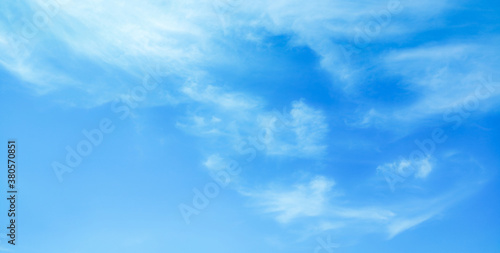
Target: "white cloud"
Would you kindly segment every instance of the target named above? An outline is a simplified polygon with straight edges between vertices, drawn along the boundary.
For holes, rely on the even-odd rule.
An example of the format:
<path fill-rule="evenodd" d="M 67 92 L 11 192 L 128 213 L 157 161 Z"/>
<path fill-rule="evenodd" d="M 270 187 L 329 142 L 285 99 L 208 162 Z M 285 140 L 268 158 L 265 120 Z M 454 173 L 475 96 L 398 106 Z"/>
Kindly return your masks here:
<path fill-rule="evenodd" d="M 223 169 L 227 166 L 227 162 L 218 154 L 211 154 L 203 164 L 207 168 L 211 171 L 218 171 Z"/>
<path fill-rule="evenodd" d="M 354 222 L 366 221 L 375 222 L 382 222 L 387 221 L 394 217 L 395 213 L 385 209 L 376 207 L 362 207 L 354 208 L 348 207 L 337 198 L 339 194 L 332 190 L 336 183 L 332 180 L 322 176 L 317 176 L 307 183 L 296 184 L 291 187 L 271 187 L 266 190 L 242 194 L 251 197 L 264 212 L 273 214 L 276 220 L 281 223 L 289 223 L 304 218 L 319 217 L 318 226 L 324 229 L 342 227 L 347 221 Z M 336 224 L 332 228 L 331 224 Z"/>
<path fill-rule="evenodd" d="M 274 189 L 256 193 L 251 193 L 250 196 L 258 199 L 258 205 L 262 206 L 265 212 L 274 214 L 279 222 L 284 223 L 288 223 L 296 219 L 304 217 L 312 217 L 322 215 L 325 213 L 328 202 L 328 196 L 335 184 L 335 182 L 324 177 L 318 176 L 306 184 L 298 184 L 287 190 L 276 190 Z"/>
<path fill-rule="evenodd" d="M 8 24 L 0 23 L 0 37 L 13 38 L 24 43 L 16 50 L 17 44 L 9 39 L 1 39 L 0 46 L 6 54 L 0 55 L 0 64 L 10 72 L 26 82 L 40 94 L 64 88 L 72 88 L 81 93 L 92 94 L 87 101 L 78 103 L 74 98 L 68 98 L 68 103 L 74 103 L 78 106 L 89 107 L 100 105 L 126 93 L 129 89 L 142 83 L 146 71 L 160 66 L 164 74 L 173 75 L 182 82 L 201 73 L 200 65 L 220 60 L 214 55 L 223 55 L 217 46 L 210 42 L 213 34 L 220 33 L 219 22 L 211 8 L 210 1 L 189 1 L 162 3 L 155 1 L 129 1 L 125 4 L 119 1 L 50 1 L 34 0 L 28 2 L 13 4 L 1 10 L 2 14 L 11 19 Z M 49 14 L 48 24 L 38 28 L 33 24 L 35 15 Z M 25 39 L 20 34 L 25 28 L 27 23 L 39 31 L 31 39 Z M 157 104 L 162 98 L 148 98 L 150 104 Z M 172 91 L 175 87 L 170 83 L 160 88 Z M 90 75 L 84 72 L 90 69 L 94 72 Z M 49 9 L 46 5 L 46 1 L 53 4 Z M 81 66 L 86 66 L 83 72 Z"/>
<path fill-rule="evenodd" d="M 420 159 L 416 160 L 411 160 L 403 159 L 394 162 L 381 165 L 376 168 L 377 172 L 380 173 L 389 178 L 395 177 L 402 178 L 407 178 L 412 176 L 415 178 L 424 179 L 429 175 L 433 168 L 430 162 L 430 157 Z"/>
<path fill-rule="evenodd" d="M 271 155 L 287 155 L 301 157 L 313 157 L 318 156 L 324 153 L 327 146 L 323 141 L 328 132 L 328 125 L 323 112 L 308 105 L 302 100 L 292 102 L 290 111 L 279 117 L 274 114 L 264 114 L 260 119 L 260 127 L 268 131 L 268 137 L 266 140 L 266 152 Z"/>
<path fill-rule="evenodd" d="M 462 42 L 447 42 L 439 44 L 425 45 L 419 47 L 406 49 L 396 49 L 385 55 L 380 63 L 390 75 L 400 77 L 404 87 L 407 91 L 418 95 L 414 102 L 405 105 L 379 109 L 371 108 L 360 115 L 355 125 L 362 127 L 373 126 L 383 128 L 401 128 L 401 126 L 412 126 L 416 122 L 432 117 L 436 117 L 446 120 L 447 115 L 454 114 L 467 115 L 471 113 L 481 113 L 499 105 L 497 98 L 500 94 L 500 82 L 496 79 L 500 75 L 498 56 L 490 52 L 498 52 L 498 38 L 480 38 L 485 41 L 480 43 Z"/>
<path fill-rule="evenodd" d="M 261 104 L 259 102 L 241 93 L 231 92 L 225 92 L 220 88 L 210 85 L 202 85 L 195 83 L 190 83 L 181 88 L 181 91 L 195 101 L 203 103 L 207 103 L 214 104 L 220 107 L 225 110 L 249 110 L 257 107 Z"/>
<path fill-rule="evenodd" d="M 225 92 L 218 88 L 210 86 L 197 92 L 190 88 L 187 92 L 200 102 L 201 109 L 191 113 L 182 120 L 177 122 L 178 127 L 190 133 L 204 137 L 213 137 L 225 143 L 232 143 L 235 148 L 242 143 L 252 145 L 249 139 L 254 139 L 258 144 L 252 147 L 268 155 L 275 156 L 291 156 L 305 158 L 320 158 L 325 153 L 327 146 L 324 141 L 328 131 L 328 126 L 323 111 L 309 106 L 302 100 L 292 101 L 290 110 L 280 114 L 263 109 L 262 103 L 257 99 L 250 98 L 242 94 Z"/>

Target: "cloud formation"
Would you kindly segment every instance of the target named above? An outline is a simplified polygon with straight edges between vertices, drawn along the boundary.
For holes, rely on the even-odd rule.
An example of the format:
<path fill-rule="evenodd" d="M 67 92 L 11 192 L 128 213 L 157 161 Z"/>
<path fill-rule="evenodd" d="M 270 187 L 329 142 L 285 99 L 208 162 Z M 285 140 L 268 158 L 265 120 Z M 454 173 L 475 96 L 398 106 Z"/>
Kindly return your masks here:
<path fill-rule="evenodd" d="M 287 223 L 297 218 L 306 217 L 311 217 L 323 215 L 327 212 L 327 208 L 329 197 L 335 182 L 324 177 L 318 176 L 307 183 L 294 185 L 291 189 L 283 190 L 266 190 L 262 192 L 254 193 L 250 193 L 250 197 L 257 198 L 258 200 L 258 205 L 263 207 L 264 212 L 276 214 L 276 220 L 282 223 Z"/>

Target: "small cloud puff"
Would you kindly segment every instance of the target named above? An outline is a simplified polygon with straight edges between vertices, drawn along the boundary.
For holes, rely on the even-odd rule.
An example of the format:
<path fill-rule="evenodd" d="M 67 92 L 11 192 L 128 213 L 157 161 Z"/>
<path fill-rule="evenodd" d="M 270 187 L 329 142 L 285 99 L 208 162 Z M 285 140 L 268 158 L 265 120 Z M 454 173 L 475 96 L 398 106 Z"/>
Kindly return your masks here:
<path fill-rule="evenodd" d="M 401 159 L 398 161 L 381 165 L 376 168 L 377 173 L 382 174 L 392 190 L 394 190 L 395 184 L 403 182 L 412 177 L 416 179 L 423 179 L 427 178 L 432 171 L 433 167 L 430 161 L 430 156 L 421 159 L 413 160 Z"/>

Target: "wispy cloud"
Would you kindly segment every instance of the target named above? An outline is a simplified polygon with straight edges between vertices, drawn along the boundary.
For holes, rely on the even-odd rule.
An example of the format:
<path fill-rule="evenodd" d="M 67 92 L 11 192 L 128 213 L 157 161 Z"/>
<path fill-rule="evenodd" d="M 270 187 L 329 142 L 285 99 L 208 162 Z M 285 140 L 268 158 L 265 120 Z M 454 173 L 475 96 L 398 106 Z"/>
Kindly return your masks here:
<path fill-rule="evenodd" d="M 220 88 L 210 85 L 202 85 L 195 83 L 190 83 L 181 88 L 181 91 L 188 96 L 193 100 L 197 102 L 205 103 L 214 104 L 218 106 L 223 110 L 250 110 L 260 106 L 259 102 L 249 97 L 244 94 L 235 92 L 225 92 Z"/>
<path fill-rule="evenodd" d="M 268 154 L 273 155 L 286 155 L 300 157 L 316 157 L 324 153 L 327 146 L 324 142 L 324 138 L 328 135 L 328 125 L 326 122 L 326 118 L 323 112 L 308 105 L 304 101 L 301 100 L 292 102 L 290 111 L 283 116 L 287 122 L 284 128 L 277 130 L 278 126 L 285 123 L 279 121 L 275 115 L 268 115 L 264 114 L 260 119 L 260 125 L 262 128 L 269 129 L 269 134 L 266 145 Z"/>
<path fill-rule="evenodd" d="M 381 173 L 385 175 L 389 174 L 400 177 L 407 177 L 412 176 L 415 178 L 425 179 L 429 175 L 433 168 L 430 162 L 430 157 L 420 159 L 416 160 L 411 160 L 403 159 L 394 162 L 381 165 L 376 168 L 377 172 Z"/>
<path fill-rule="evenodd" d="M 426 45 L 414 48 L 393 50 L 384 56 L 380 64 L 384 66 L 389 75 L 396 76 L 401 79 L 401 83 L 391 85 L 403 89 L 410 93 L 415 94 L 416 99 L 410 103 L 389 108 L 385 107 L 371 108 L 361 114 L 356 124 L 361 127 L 371 126 L 388 129 L 412 125 L 416 122 L 433 117 L 443 118 L 447 114 L 452 111 L 460 112 L 470 107 L 479 112 L 486 112 L 498 104 L 496 99 L 500 93 L 500 83 L 497 79 L 499 74 L 498 56 L 489 52 L 498 51 L 498 45 L 490 43 L 481 44 L 468 42 L 446 42 L 438 44 Z M 487 40 L 498 41 L 497 37 L 491 37 Z"/>
<path fill-rule="evenodd" d="M 249 196 L 258 199 L 258 205 L 263 207 L 264 212 L 267 212 L 276 215 L 276 220 L 282 223 L 288 223 L 295 219 L 305 217 L 312 217 L 322 215 L 327 211 L 327 207 L 329 200 L 329 196 L 335 183 L 335 182 L 324 177 L 319 176 L 304 184 L 299 184 L 295 185 L 290 189 L 279 190 L 279 189 L 266 190 L 261 192 L 249 193 Z"/>
<path fill-rule="evenodd" d="M 272 156 L 290 156 L 304 158 L 320 158 L 325 154 L 327 146 L 324 139 L 329 131 L 326 117 L 322 111 L 312 107 L 302 100 L 292 101 L 290 110 L 283 111 L 278 117 L 275 112 L 264 109 L 259 99 L 254 99 L 238 93 L 227 93 L 209 86 L 207 91 L 192 93 L 205 109 L 193 113 L 177 123 L 178 127 L 196 135 L 206 138 L 212 137 L 223 138 L 225 143 L 235 143 L 226 147 L 233 147 L 249 139 L 257 139 L 259 148 L 264 154 Z"/>
<path fill-rule="evenodd" d="M 405 219 L 406 215 L 404 212 L 398 213 L 403 209 L 396 206 L 369 206 L 365 203 L 356 207 L 350 206 L 346 202 L 343 195 L 339 189 L 335 189 L 335 183 L 332 179 L 322 176 L 316 176 L 305 182 L 298 183 L 291 186 L 277 185 L 273 184 L 265 189 L 240 190 L 240 193 L 250 198 L 255 207 L 261 212 L 271 215 L 278 222 L 287 225 L 302 224 L 304 231 L 303 236 L 307 237 L 309 233 L 315 234 L 330 230 L 340 230 L 349 232 L 358 228 L 363 228 L 367 234 L 371 231 L 386 231 L 386 226 L 390 225 L 393 232 L 395 226 L 401 226 L 398 220 Z M 402 229 L 395 232 L 396 234 L 404 230 Z M 392 212 L 390 208 L 397 210 Z"/>
<path fill-rule="evenodd" d="M 427 214 L 417 217 L 398 220 L 394 222 L 388 226 L 388 239 L 392 238 L 401 233 L 422 223 L 431 218 L 435 214 Z"/>
<path fill-rule="evenodd" d="M 348 43 L 353 43 L 360 24 L 375 19 L 378 12 L 387 10 L 391 4 L 404 4 L 398 1 L 379 2 L 369 1 L 362 4 L 351 2 L 335 2 L 320 0 L 306 3 L 299 1 L 276 1 L 272 3 L 261 1 L 230 3 L 231 11 L 220 13 L 214 12 L 212 1 L 188 1 L 163 3 L 156 1 L 131 1 L 124 4 L 118 1 L 92 1 L 57 1 L 59 7 L 35 42 L 31 42 L 30 46 L 38 45 L 25 61 L 16 61 L 16 57 L 2 56 L 2 65 L 25 81 L 39 85 L 50 85 L 52 90 L 64 87 L 68 84 L 84 92 L 98 94 L 110 83 L 122 83 L 112 88 L 123 93 L 141 78 L 144 66 L 161 64 L 162 68 L 185 80 L 197 75 L 211 67 L 221 64 L 228 66 L 234 63 L 235 57 L 223 48 L 228 46 L 242 50 L 242 41 L 259 44 L 264 30 L 269 35 L 291 35 L 291 45 L 309 47 L 322 57 L 321 64 L 345 85 L 357 79 L 358 67 L 352 67 L 344 58 L 339 46 Z M 418 1 L 418 3 L 404 3 L 408 15 L 421 21 L 427 20 L 432 15 L 446 9 L 447 1 Z M 24 11 L 28 18 L 38 11 L 46 12 L 45 1 L 34 0 L 2 10 L 6 17 L 13 17 L 16 12 Z M 100 74 L 100 81 L 89 79 L 87 75 L 72 75 L 75 70 L 64 65 L 69 62 L 73 65 L 93 65 L 97 68 L 106 68 Z M 401 22 L 402 28 L 397 29 L 386 27 L 386 32 L 372 38 L 373 43 L 392 36 L 411 33 L 418 22 Z M 2 37 L 8 37 L 23 29 L 22 25 L 4 29 Z M 130 75 L 128 81 L 118 80 L 114 77 L 123 70 Z M 12 44 L 0 43 L 5 52 L 12 52 Z M 101 94 L 98 105 L 114 98 Z M 50 45 L 57 45 L 53 53 L 48 53 L 44 48 Z M 222 102 L 238 102 L 226 97 L 222 97 Z M 225 22 L 221 28 L 220 15 L 224 15 Z M 56 53 L 61 59 L 53 61 Z M 192 98 L 202 100 L 201 95 Z M 173 87 L 163 87 L 169 91 Z M 189 87 L 183 90 L 189 93 Z"/>

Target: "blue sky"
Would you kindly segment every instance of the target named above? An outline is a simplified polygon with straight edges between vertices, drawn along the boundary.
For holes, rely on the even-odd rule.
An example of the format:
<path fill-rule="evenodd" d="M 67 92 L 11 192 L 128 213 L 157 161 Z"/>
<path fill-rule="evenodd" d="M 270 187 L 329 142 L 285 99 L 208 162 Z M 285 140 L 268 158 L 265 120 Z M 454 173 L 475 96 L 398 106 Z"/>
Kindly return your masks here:
<path fill-rule="evenodd" d="M 494 1 L 369 1 L 283 0 L 271 1 L 212 0 L 208 1 L 115 1 L 34 0 L 0 3 L 0 102 L 4 112 L 0 128 L 3 141 L 14 138 L 18 144 L 19 229 L 16 247 L 7 244 L 4 230 L 0 236 L 0 250 L 16 252 L 245 252 L 500 252 L 499 158 L 500 148 L 500 5 Z"/>

